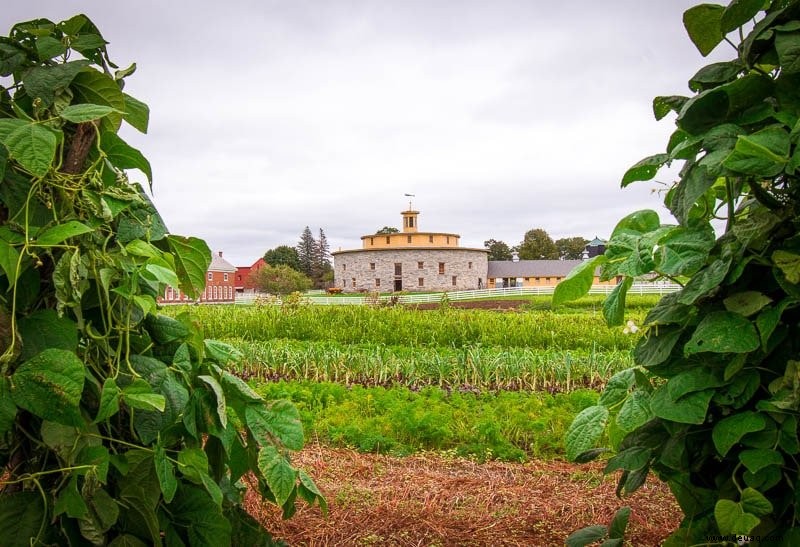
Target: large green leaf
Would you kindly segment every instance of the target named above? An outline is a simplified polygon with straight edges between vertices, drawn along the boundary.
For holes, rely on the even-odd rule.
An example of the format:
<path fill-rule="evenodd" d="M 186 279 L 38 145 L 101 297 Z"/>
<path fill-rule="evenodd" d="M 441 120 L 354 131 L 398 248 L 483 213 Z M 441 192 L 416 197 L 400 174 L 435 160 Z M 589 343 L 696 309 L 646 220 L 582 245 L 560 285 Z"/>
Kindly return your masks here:
<path fill-rule="evenodd" d="M 635 446 L 620 451 L 615 455 L 609 459 L 604 470 L 605 474 L 618 470 L 626 470 L 631 471 L 640 469 L 647 465 L 652 455 L 652 449 L 639 446 Z"/>
<path fill-rule="evenodd" d="M 111 77 L 92 68 L 87 68 L 74 77 L 71 86 L 75 96 L 74 103 L 86 103 L 111 107 L 116 111 L 102 118 L 100 128 L 114 132 L 119 128 L 122 118 L 121 112 L 125 112 L 125 101 L 120 87 Z"/>
<path fill-rule="evenodd" d="M 89 509 L 77 488 L 77 475 L 73 475 L 72 479 L 64 486 L 62 487 L 54 504 L 53 511 L 54 516 L 65 513 L 71 518 L 81 519 L 88 513 Z"/>
<path fill-rule="evenodd" d="M 23 75 L 23 85 L 29 97 L 41 99 L 43 107 L 49 107 L 53 102 L 56 92 L 69 86 L 75 77 L 92 62 L 82 59 L 64 63 L 33 67 Z"/>
<path fill-rule="evenodd" d="M 685 276 L 692 275 L 705 264 L 709 253 L 715 242 L 715 236 L 712 228 L 708 223 L 696 228 L 677 227 L 659 240 L 655 268 L 659 273 L 670 276 Z"/>
<path fill-rule="evenodd" d="M 764 468 L 771 465 L 783 466 L 785 462 L 781 453 L 772 449 L 763 448 L 761 449 L 752 449 L 742 450 L 739 454 L 739 458 L 743 465 L 752 473 L 757 473 Z"/>
<path fill-rule="evenodd" d="M 168 235 L 167 240 L 170 250 L 174 254 L 176 272 L 180 281 L 180 289 L 191 298 L 196 298 L 201 294 L 205 287 L 207 269 L 211 261 L 211 252 L 204 240 L 192 237 L 187 238 L 175 235 Z"/>
<path fill-rule="evenodd" d="M 748 487 L 743 490 L 741 496 L 740 503 L 744 511 L 759 516 L 766 516 L 773 512 L 773 505 L 763 494 L 754 488 Z"/>
<path fill-rule="evenodd" d="M 795 253 L 783 250 L 776 250 L 772 255 L 772 259 L 776 267 L 780 269 L 790 283 L 796 284 L 800 283 L 800 254 Z"/>
<path fill-rule="evenodd" d="M 3 544 L 8 547 L 28 547 L 36 542 L 36 538 L 43 539 L 47 523 L 47 516 L 42 498 L 38 491 L 24 491 L 15 493 L 4 493 L 0 498 L 0 528 L 3 532 Z"/>
<path fill-rule="evenodd" d="M 114 132 L 109 131 L 102 134 L 101 141 L 101 148 L 106 155 L 109 161 L 116 167 L 120 169 L 138 169 L 145 174 L 149 182 L 152 182 L 152 169 L 149 162 L 140 151 L 134 148 L 128 144 Z"/>
<path fill-rule="evenodd" d="M 606 259 L 604 255 L 599 255 L 583 262 L 570 271 L 566 278 L 557 284 L 552 299 L 552 306 L 555 307 L 567 302 L 577 299 L 587 294 L 593 283 L 595 269 L 604 263 Z"/>
<path fill-rule="evenodd" d="M 654 416 L 679 423 L 696 424 L 702 424 L 705 420 L 709 403 L 715 392 L 713 389 L 695 392 L 685 396 L 676 401 L 671 398 L 666 385 L 662 385 L 652 394 L 650 406 Z"/>
<path fill-rule="evenodd" d="M 177 490 L 178 483 L 175 474 L 174 464 L 167 458 L 166 452 L 164 446 L 159 442 L 156 447 L 154 454 L 154 464 L 159 483 L 165 502 L 169 503 L 172 501 Z"/>
<path fill-rule="evenodd" d="M 624 321 L 625 303 L 627 293 L 633 282 L 633 278 L 626 276 L 622 282 L 618 283 L 605 299 L 603 303 L 603 314 L 608 326 L 615 326 L 622 325 Z"/>
<path fill-rule="evenodd" d="M 670 378 L 666 385 L 669 396 L 673 401 L 677 401 L 688 394 L 704 390 L 720 387 L 726 383 L 719 373 L 719 372 L 713 369 L 704 367 L 692 367 Z"/>
<path fill-rule="evenodd" d="M 680 112 L 688 98 L 683 96 L 658 96 L 653 99 L 652 108 L 656 120 L 660 120 L 666 116 L 670 111 Z"/>
<path fill-rule="evenodd" d="M 705 58 L 724 38 L 723 32 L 721 28 L 721 23 L 725 10 L 722 6 L 710 4 L 702 4 L 693 7 L 684 12 L 683 21 L 685 27 L 690 38 L 700 52 Z"/>
<path fill-rule="evenodd" d="M 599 405 L 587 407 L 576 416 L 565 434 L 565 445 L 567 458 L 571 461 L 575 460 L 580 454 L 590 449 L 594 448 L 604 429 L 609 415 L 609 411 L 606 407 Z"/>
<path fill-rule="evenodd" d="M 59 317 L 55 311 L 50 309 L 37 310 L 29 316 L 21 318 L 18 323 L 19 333 L 23 341 L 20 359 L 25 360 L 29 359 L 49 348 L 61 349 L 76 352 L 78 345 L 78 328 L 76 323 L 67 316 Z"/>
<path fill-rule="evenodd" d="M 161 543 L 160 529 L 156 512 L 156 508 L 161 498 L 160 486 L 153 461 L 153 454 L 150 450 L 138 449 L 126 451 L 127 471 L 124 476 L 119 479 L 119 501 L 127 509 L 121 513 L 122 529 L 143 538 L 147 538 L 150 544 L 157 545 Z"/>
<path fill-rule="evenodd" d="M 616 424 L 624 433 L 628 433 L 647 423 L 653 416 L 650 406 L 650 394 L 641 390 L 634 390 L 624 402 L 616 418 Z"/>
<path fill-rule="evenodd" d="M 700 135 L 726 122 L 734 120 L 736 116 L 752 107 L 761 105 L 764 99 L 772 93 L 774 86 L 772 78 L 752 73 L 721 86 L 702 92 L 688 101 L 681 110 L 677 122 L 680 128 L 692 135 Z"/>
<path fill-rule="evenodd" d="M 734 149 L 722 164 L 729 170 L 745 174 L 771 177 L 781 173 L 789 159 L 789 148 L 790 144 L 788 132 L 779 127 L 770 127 L 750 135 L 739 135 Z"/>
<path fill-rule="evenodd" d="M 47 349 L 22 364 L 12 376 L 12 396 L 17 405 L 44 419 L 67 425 L 82 426 L 84 422 L 79 407 L 84 382 L 85 366 L 73 352 L 60 349 Z"/>
<path fill-rule="evenodd" d="M 672 192 L 669 199 L 668 204 L 669 209 L 682 225 L 687 225 L 689 221 L 691 211 L 693 207 L 706 193 L 714 184 L 718 178 L 707 170 L 703 165 L 695 165 L 682 178 Z"/>
<path fill-rule="evenodd" d="M 624 506 L 617 510 L 609 527 L 609 537 L 613 539 L 618 538 L 620 539 L 624 537 L 624 533 L 627 527 L 631 512 L 631 507 Z"/>
<path fill-rule="evenodd" d="M 159 393 L 154 392 L 153 389 L 147 381 L 138 378 L 123 388 L 121 392 L 122 399 L 132 408 L 143 410 L 153 410 L 163 412 L 166 406 L 166 401 L 164 396 Z"/>
<path fill-rule="evenodd" d="M 145 319 L 145 324 L 150 335 L 158 344 L 164 344 L 178 340 L 183 340 L 190 332 L 183 323 L 171 317 L 161 314 L 150 314 Z"/>
<path fill-rule="evenodd" d="M 566 542 L 566 547 L 585 547 L 605 538 L 608 533 L 607 527 L 602 525 L 591 525 L 578 530 L 574 532 L 567 537 Z"/>
<path fill-rule="evenodd" d="M 176 524 L 183 530 L 190 545 L 198 547 L 217 547 L 221 545 L 229 545 L 231 541 L 231 525 L 223 515 L 219 506 L 214 503 L 207 493 L 198 488 L 183 484 L 179 488 L 174 500 L 168 505 L 168 509 Z"/>
<path fill-rule="evenodd" d="M 149 121 L 149 108 L 146 104 L 127 94 L 123 93 L 125 104 L 125 109 L 124 120 L 130 124 L 133 127 L 143 133 L 147 132 Z"/>
<path fill-rule="evenodd" d="M 259 451 L 257 461 L 258 467 L 265 479 L 267 484 L 275 498 L 278 506 L 283 506 L 289 498 L 293 491 L 297 480 L 297 472 L 289 463 L 283 455 L 272 445 L 264 445 Z"/>
<path fill-rule="evenodd" d="M 232 399 L 237 399 L 243 402 L 263 402 L 263 398 L 257 393 L 246 383 L 236 376 L 226 371 L 220 370 L 221 383 L 226 393 L 227 398 Z"/>
<path fill-rule="evenodd" d="M 742 439 L 746 434 L 763 430 L 766 426 L 766 420 L 763 415 L 750 411 L 743 411 L 725 418 L 715 424 L 712 433 L 712 438 L 719 454 L 724 457 L 732 447 Z"/>
<path fill-rule="evenodd" d="M 607 382 L 604 390 L 599 399 L 598 404 L 611 408 L 624 400 L 627 396 L 630 389 L 634 384 L 635 376 L 633 369 L 625 369 L 613 375 Z"/>
<path fill-rule="evenodd" d="M 214 377 L 207 375 L 198 375 L 198 379 L 207 384 L 213 392 L 217 401 L 216 409 L 217 415 L 223 428 L 227 426 L 227 415 L 225 394 L 222 387 Z"/>
<path fill-rule="evenodd" d="M 37 235 L 35 243 L 41 246 L 53 246 L 63 243 L 66 239 L 91 232 L 93 229 L 81 222 L 72 220 L 64 223 L 55 225 L 47 228 Z"/>
<path fill-rule="evenodd" d="M 730 258 L 726 259 L 717 259 L 691 278 L 691 279 L 679 293 L 678 300 L 680 304 L 688 305 L 692 304 L 701 297 L 706 295 L 718 287 L 725 278 L 730 268 L 731 262 Z"/>
<path fill-rule="evenodd" d="M 698 325 L 689 341 L 684 347 L 685 354 L 689 355 L 701 352 L 730 353 L 746 353 L 756 350 L 760 345 L 760 340 L 754 324 L 739 314 L 726 311 L 718 311 L 707 314 Z"/>
<path fill-rule="evenodd" d="M 80 123 L 97 120 L 117 111 L 113 108 L 105 105 L 80 104 L 76 105 L 71 105 L 63 109 L 60 113 L 60 117 L 68 121 L 75 123 Z"/>
<path fill-rule="evenodd" d="M 746 513 L 740 504 L 728 499 L 722 499 L 717 502 L 714 510 L 714 514 L 720 533 L 724 534 L 741 535 L 747 535 L 761 522 L 759 518 L 750 513 Z"/>
<path fill-rule="evenodd" d="M 13 119 L 0 119 L 0 141 L 7 149 L 10 157 L 15 160 L 25 169 L 36 177 L 43 177 L 49 170 L 53 163 L 58 140 L 55 132 L 37 123 L 29 122 Z"/>
<path fill-rule="evenodd" d="M 778 32 L 775 39 L 775 46 L 781 66 L 781 72 L 785 74 L 791 74 L 800 72 L 800 32 Z"/>
<path fill-rule="evenodd" d="M 636 181 L 644 181 L 652 179 L 663 165 L 668 162 L 670 158 L 669 154 L 657 154 L 643 159 L 630 168 L 626 172 L 623 177 L 621 184 L 623 188 Z"/>
<path fill-rule="evenodd" d="M 724 33 L 730 32 L 746 24 L 765 6 L 764 0 L 732 0 L 729 5 L 725 8 L 720 20 L 721 31 Z"/>
<path fill-rule="evenodd" d="M 695 91 L 702 91 L 706 88 L 729 82 L 737 77 L 738 74 L 743 70 L 743 66 L 739 60 L 734 61 L 714 63 L 701 68 L 690 80 L 689 87 Z"/>
<path fill-rule="evenodd" d="M 265 446 L 274 444 L 276 439 L 287 448 L 294 450 L 300 450 L 304 443 L 303 429 L 298 410 L 289 400 L 278 400 L 267 404 L 248 404 L 245 410 L 247 425 L 259 445 Z"/>
<path fill-rule="evenodd" d="M 611 239 L 620 234 L 628 234 L 637 235 L 655 231 L 660 227 L 660 220 L 658 214 L 652 210 L 647 209 L 637 211 L 630 214 L 619 221 L 612 232 Z"/>
<path fill-rule="evenodd" d="M 743 291 L 725 298 L 723 302 L 726 310 L 743 316 L 748 317 L 758 312 L 772 301 L 769 297 L 758 291 Z"/>

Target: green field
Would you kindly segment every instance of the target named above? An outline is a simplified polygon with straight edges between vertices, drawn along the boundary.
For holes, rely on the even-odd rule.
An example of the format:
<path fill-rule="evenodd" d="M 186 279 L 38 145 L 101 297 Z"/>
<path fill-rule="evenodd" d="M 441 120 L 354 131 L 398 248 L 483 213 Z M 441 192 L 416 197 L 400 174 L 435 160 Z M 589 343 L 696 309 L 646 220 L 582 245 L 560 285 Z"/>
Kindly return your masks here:
<path fill-rule="evenodd" d="M 613 373 L 631 366 L 630 351 L 638 337 L 605 325 L 601 311 L 602 297 L 592 296 L 554 311 L 548 297 L 531 297 L 519 312 L 456 309 L 448 306 L 426 311 L 411 307 L 329 306 L 198 306 L 167 309 L 170 314 L 190 309 L 204 326 L 206 336 L 231 344 L 242 352 L 242 361 L 231 368 L 269 398 L 288 398 L 299 407 L 307 436 L 334 445 L 352 446 L 361 450 L 405 454 L 418 450 L 446 450 L 479 458 L 519 459 L 561 457 L 563 433 L 575 414 L 596 401 L 596 392 Z M 657 297 L 633 297 L 628 318 L 639 325 Z"/>

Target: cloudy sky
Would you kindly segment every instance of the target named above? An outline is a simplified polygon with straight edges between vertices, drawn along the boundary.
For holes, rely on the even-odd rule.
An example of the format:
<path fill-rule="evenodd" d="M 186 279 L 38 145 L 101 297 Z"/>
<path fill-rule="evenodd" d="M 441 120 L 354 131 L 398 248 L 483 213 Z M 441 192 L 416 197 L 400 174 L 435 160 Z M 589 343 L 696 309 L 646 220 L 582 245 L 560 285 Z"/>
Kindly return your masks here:
<path fill-rule="evenodd" d="M 420 213 L 420 230 L 462 233 L 462 245 L 480 247 L 489 237 L 517 244 L 527 229 L 542 227 L 553 237 L 606 237 L 621 216 L 640 208 L 661 209 L 656 183 L 640 183 L 621 191 L 619 181 L 627 168 L 643 157 L 662 151 L 674 126 L 672 119 L 655 122 L 650 106 L 654 95 L 688 94 L 686 81 L 710 60 L 732 58 L 733 51 L 725 44 L 704 60 L 686 37 L 680 17 L 695 2 L 688 0 L 633 0 L 550 2 L 535 0 L 230 0 L 114 1 L 31 0 L 7 3 L 0 12 L 0 29 L 4 33 L 16 22 L 42 16 L 58 22 L 80 12 L 89 16 L 108 39 L 111 58 L 122 67 L 136 61 L 138 68 L 125 90 L 151 106 L 150 130 L 146 136 L 127 128 L 122 136 L 148 156 L 154 171 L 154 200 L 172 233 L 200 236 L 237 266 L 250 264 L 266 250 L 281 244 L 295 245 L 305 225 L 325 231 L 332 249 L 360 247 L 360 237 L 386 225 L 398 226 L 410 192 Z M 657 180 L 668 183 L 674 175 L 662 172 Z"/>

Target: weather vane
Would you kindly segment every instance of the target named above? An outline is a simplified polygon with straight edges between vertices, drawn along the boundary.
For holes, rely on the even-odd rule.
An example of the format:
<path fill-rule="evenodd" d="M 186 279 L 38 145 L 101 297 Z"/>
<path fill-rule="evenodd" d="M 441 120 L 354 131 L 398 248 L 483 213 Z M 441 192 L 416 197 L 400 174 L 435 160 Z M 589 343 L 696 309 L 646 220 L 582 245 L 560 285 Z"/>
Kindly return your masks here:
<path fill-rule="evenodd" d="M 404 196 L 412 198 L 415 197 L 415 194 L 405 193 Z M 409 210 L 412 210 L 412 200 L 409 200 Z"/>

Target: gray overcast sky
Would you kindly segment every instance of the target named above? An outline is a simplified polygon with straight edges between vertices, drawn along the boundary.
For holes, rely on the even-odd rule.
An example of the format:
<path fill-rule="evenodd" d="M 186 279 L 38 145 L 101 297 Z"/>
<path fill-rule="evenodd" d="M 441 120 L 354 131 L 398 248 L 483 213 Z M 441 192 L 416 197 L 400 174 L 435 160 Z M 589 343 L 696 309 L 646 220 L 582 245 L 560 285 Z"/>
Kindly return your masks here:
<path fill-rule="evenodd" d="M 236 265 L 249 265 L 271 247 L 296 244 L 305 225 L 325 231 L 332 249 L 360 247 L 360 236 L 400 223 L 399 212 L 409 205 L 403 193 L 414 193 L 422 230 L 462 233 L 462 245 L 479 247 L 489 237 L 517 244 L 527 229 L 542 227 L 553 237 L 607 237 L 619 217 L 642 207 L 662 211 L 655 183 L 639 183 L 621 191 L 618 183 L 627 168 L 643 157 L 663 151 L 674 126 L 672 119 L 655 122 L 650 105 L 655 95 L 688 94 L 687 82 L 697 69 L 715 59 L 732 58 L 734 51 L 725 44 L 704 60 L 686 36 L 680 17 L 696 1 L 658 0 L 545 2 L 534 0 L 286 1 L 232 0 L 114 1 L 31 0 L 4 4 L 0 17 L 3 34 L 16 22 L 42 16 L 58 22 L 80 12 L 90 16 L 108 40 L 110 57 L 122 67 L 136 61 L 138 68 L 125 90 L 151 106 L 149 135 L 126 129 L 122 136 L 146 155 L 153 165 L 155 202 L 172 233 L 201 237 Z M 673 175 L 664 172 L 658 179 L 667 183 Z"/>

